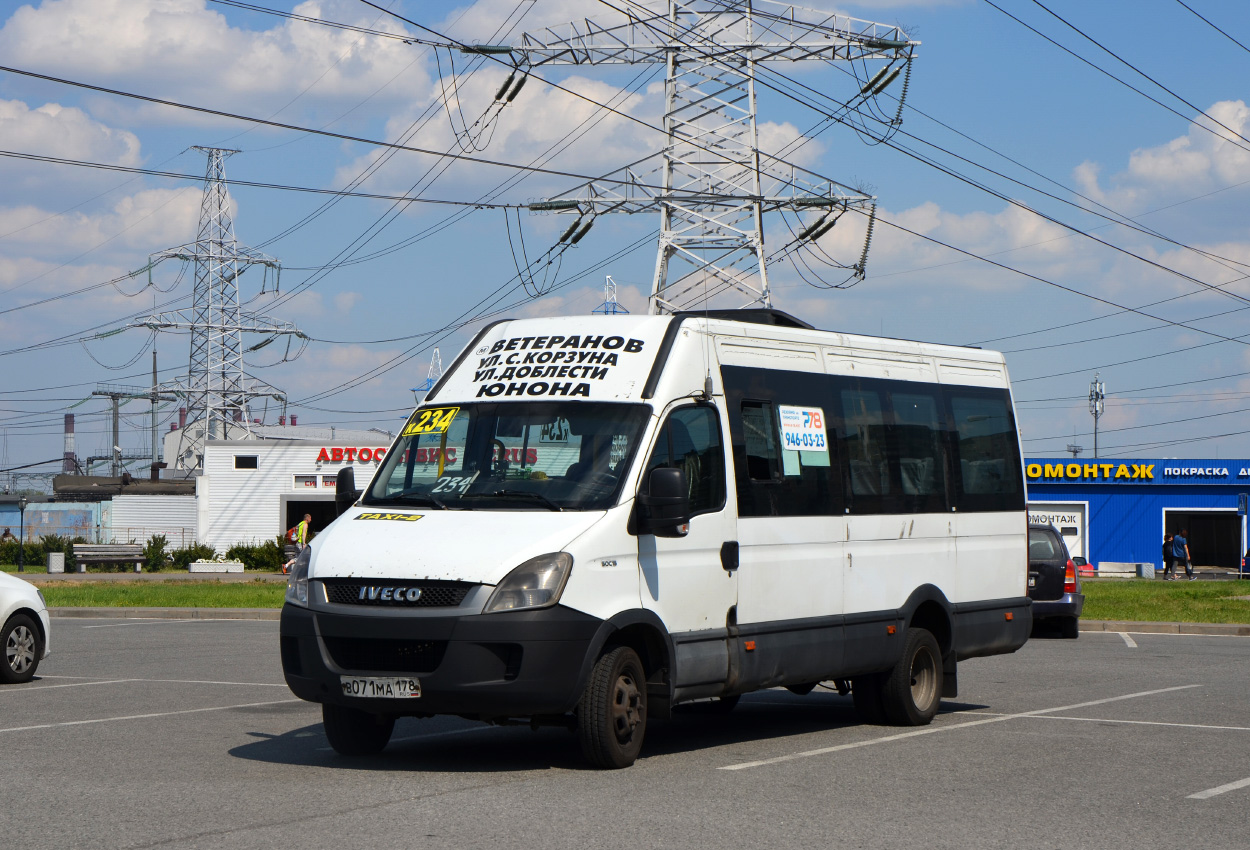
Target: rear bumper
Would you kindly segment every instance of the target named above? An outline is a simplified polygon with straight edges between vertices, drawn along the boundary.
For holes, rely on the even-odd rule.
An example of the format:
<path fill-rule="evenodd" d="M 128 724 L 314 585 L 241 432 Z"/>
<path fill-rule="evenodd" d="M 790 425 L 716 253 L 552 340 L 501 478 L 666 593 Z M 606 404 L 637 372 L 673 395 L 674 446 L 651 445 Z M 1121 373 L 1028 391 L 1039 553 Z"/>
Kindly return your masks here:
<path fill-rule="evenodd" d="M 1079 617 L 1082 612 L 1085 599 L 1084 594 L 1078 593 L 1067 593 L 1058 599 L 1052 600 L 1034 600 L 1032 607 L 1034 620 L 1038 620 Z"/>
<path fill-rule="evenodd" d="M 373 712 L 396 715 L 453 714 L 481 719 L 561 714 L 571 710 L 579 697 L 585 660 L 603 623 L 597 618 L 560 606 L 535 611 L 482 615 L 404 617 L 356 615 L 311 610 L 287 604 L 282 611 L 280 628 L 282 661 L 287 685 L 301 699 L 354 707 Z M 344 696 L 341 686 L 342 675 L 407 675 L 420 679 L 421 697 L 409 699 L 376 699 Z"/>

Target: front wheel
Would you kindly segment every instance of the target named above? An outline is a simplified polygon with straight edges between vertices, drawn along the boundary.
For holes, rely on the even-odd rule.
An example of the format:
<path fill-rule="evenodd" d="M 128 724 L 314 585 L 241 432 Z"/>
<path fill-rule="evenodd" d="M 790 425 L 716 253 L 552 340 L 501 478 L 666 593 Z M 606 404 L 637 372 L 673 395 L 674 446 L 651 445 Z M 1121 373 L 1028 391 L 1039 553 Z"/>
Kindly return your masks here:
<path fill-rule="evenodd" d="M 394 717 L 372 714 L 358 709 L 328 704 L 323 704 L 323 722 L 327 738 L 335 751 L 344 756 L 361 756 L 374 755 L 382 751 L 389 741 L 394 727 Z"/>
<path fill-rule="evenodd" d="M 646 732 L 647 698 L 645 672 L 641 661 L 632 648 L 619 647 L 603 655 L 595 665 L 577 709 L 577 727 L 583 753 L 590 762 L 599 767 L 617 769 L 631 766 L 639 754 Z"/>
<path fill-rule="evenodd" d="M 887 719 L 894 725 L 909 726 L 928 725 L 937 712 L 940 702 L 943 676 L 942 659 L 936 639 L 925 628 L 908 628 L 902 657 L 891 671 L 886 675 L 882 685 L 883 705 Z"/>
<path fill-rule="evenodd" d="M 39 630 L 34 621 L 27 614 L 15 614 L 4 625 L 0 633 L 0 645 L 3 649 L 3 657 L 0 661 L 0 681 L 13 684 L 28 682 L 33 678 L 43 652 L 43 646 Z"/>

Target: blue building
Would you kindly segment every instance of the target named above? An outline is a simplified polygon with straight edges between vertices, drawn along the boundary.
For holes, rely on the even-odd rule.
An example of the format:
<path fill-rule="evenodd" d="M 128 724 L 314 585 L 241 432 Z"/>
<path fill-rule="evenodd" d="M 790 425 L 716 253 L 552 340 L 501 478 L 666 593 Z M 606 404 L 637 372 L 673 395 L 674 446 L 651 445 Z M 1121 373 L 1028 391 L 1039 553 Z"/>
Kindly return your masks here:
<path fill-rule="evenodd" d="M 1093 565 L 1103 562 L 1153 562 L 1161 568 L 1161 546 L 1164 536 L 1187 528 L 1191 556 L 1195 565 L 1238 568 L 1247 545 L 1244 503 L 1250 491 L 1250 460 L 1172 459 L 1112 459 L 1032 458 L 1025 460 L 1030 520 L 1050 522 L 1062 531 L 1072 554 L 1085 556 Z"/>

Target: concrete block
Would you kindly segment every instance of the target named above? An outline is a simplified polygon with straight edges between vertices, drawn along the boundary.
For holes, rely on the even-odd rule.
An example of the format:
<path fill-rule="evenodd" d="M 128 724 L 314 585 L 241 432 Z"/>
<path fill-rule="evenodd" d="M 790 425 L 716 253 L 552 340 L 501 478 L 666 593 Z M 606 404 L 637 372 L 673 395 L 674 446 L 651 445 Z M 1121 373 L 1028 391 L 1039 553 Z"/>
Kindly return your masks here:
<path fill-rule="evenodd" d="M 65 554 L 62 552 L 47 552 L 47 573 L 51 574 L 56 573 L 65 573 Z"/>
<path fill-rule="evenodd" d="M 245 570 L 243 563 L 239 561 L 221 561 L 223 562 L 212 561 L 208 562 L 200 561 L 189 563 L 188 568 L 189 573 L 241 573 Z"/>
<path fill-rule="evenodd" d="M 1137 575 L 1137 563 L 1113 562 L 1099 562 L 1097 572 L 1098 577 L 1103 578 L 1135 578 Z"/>
<path fill-rule="evenodd" d="M 1141 563 L 1137 564 L 1137 577 L 1154 580 L 1156 576 L 1155 567 L 1153 563 Z"/>

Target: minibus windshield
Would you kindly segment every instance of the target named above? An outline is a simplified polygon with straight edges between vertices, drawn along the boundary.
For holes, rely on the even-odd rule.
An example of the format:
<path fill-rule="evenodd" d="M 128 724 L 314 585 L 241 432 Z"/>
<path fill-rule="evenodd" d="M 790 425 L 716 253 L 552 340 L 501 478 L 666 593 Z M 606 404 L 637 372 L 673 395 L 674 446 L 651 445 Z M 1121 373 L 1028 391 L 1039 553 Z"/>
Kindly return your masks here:
<path fill-rule="evenodd" d="M 487 403 L 422 407 L 413 413 L 362 500 L 364 504 L 464 510 L 601 510 L 613 505 L 651 410 L 648 405 L 584 402 Z"/>

